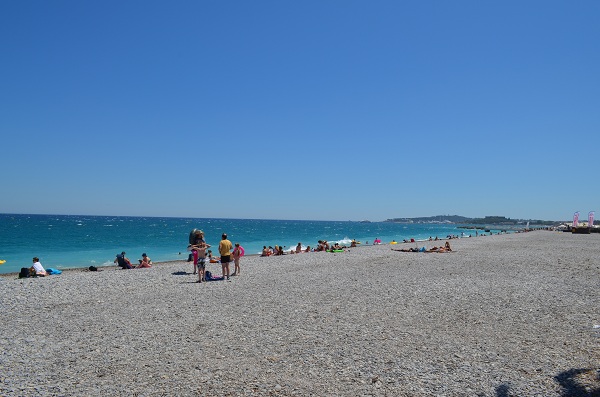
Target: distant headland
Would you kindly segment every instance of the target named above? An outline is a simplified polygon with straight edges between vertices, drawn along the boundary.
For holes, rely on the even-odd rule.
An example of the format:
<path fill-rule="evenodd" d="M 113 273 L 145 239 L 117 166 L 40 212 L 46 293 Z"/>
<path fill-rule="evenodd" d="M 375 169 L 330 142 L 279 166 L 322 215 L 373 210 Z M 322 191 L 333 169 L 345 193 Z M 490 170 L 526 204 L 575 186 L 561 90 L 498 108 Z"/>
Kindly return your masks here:
<path fill-rule="evenodd" d="M 552 226 L 560 224 L 563 221 L 553 221 L 534 219 L 513 219 L 502 216 L 486 216 L 483 218 L 472 218 L 456 215 L 436 215 L 438 216 L 406 218 L 391 218 L 382 222 L 403 223 L 416 223 L 447 224 L 458 224 L 481 225 L 494 225 L 517 226 L 529 224 L 531 225 L 548 226 Z"/>

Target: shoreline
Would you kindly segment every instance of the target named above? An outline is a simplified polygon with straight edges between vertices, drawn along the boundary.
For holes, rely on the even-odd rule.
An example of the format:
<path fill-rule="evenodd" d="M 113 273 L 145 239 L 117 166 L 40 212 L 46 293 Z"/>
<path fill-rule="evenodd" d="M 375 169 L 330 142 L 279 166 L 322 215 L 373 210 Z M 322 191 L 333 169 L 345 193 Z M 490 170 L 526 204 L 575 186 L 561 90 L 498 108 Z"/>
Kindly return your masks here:
<path fill-rule="evenodd" d="M 0 283 L 0 335 L 5 373 L 0 377 L 0 395 L 78 396 L 83 395 L 279 396 L 434 395 L 460 396 L 539 395 L 551 397 L 600 393 L 598 339 L 600 335 L 600 296 L 597 283 L 600 260 L 597 254 L 598 235 L 580 235 L 541 231 L 451 240 L 453 253 L 414 253 L 393 251 L 390 245 L 370 245 L 340 253 L 323 252 L 272 257 L 243 257 L 241 275 L 230 280 L 197 284 L 189 263 L 178 260 L 138 271 L 72 271 L 55 276 L 29 279 L 4 278 Z M 23 313 L 23 304 L 35 302 L 35 309 Z M 217 277 L 221 266 L 214 264 Z"/>
<path fill-rule="evenodd" d="M 347 249 L 354 249 L 380 245 L 384 246 L 388 245 L 395 246 L 401 246 L 405 244 L 444 242 L 450 240 L 476 238 L 472 236 L 459 236 L 450 239 L 446 238 L 438 238 L 437 240 L 423 239 L 415 239 L 415 241 L 397 241 L 395 245 L 391 242 L 383 242 L 380 244 L 365 244 L 359 243 L 356 247 Z M 75 267 L 62 267 L 49 266 L 49 268 L 56 268 L 64 272 L 84 272 L 89 271 L 89 267 L 83 267 L 79 266 Z M 181 259 L 179 260 L 165 260 L 153 262 L 153 266 L 156 265 L 171 264 L 181 262 L 187 262 L 187 259 Z M 11 277 L 18 276 L 19 271 L 13 271 L 15 272 L 0 273 L 0 278 L 5 277 Z M 104 269 L 115 269 L 119 266 L 112 264 L 114 265 L 95 265 L 99 270 Z M 243 257 L 261 257 L 261 254 L 247 254 Z M 284 255 L 290 255 L 288 251 Z M 516 234 L 521 232 L 512 232 Z M 317 253 L 312 251 L 309 253 Z M 479 237 L 484 237 L 480 235 Z"/>
<path fill-rule="evenodd" d="M 348 245 L 351 239 L 371 242 L 377 237 L 384 241 L 410 239 L 425 239 L 431 236 L 445 237 L 450 234 L 459 236 L 460 230 L 453 225 L 434 225 L 382 223 L 363 224 L 358 222 L 227 220 L 205 220 L 181 218 L 153 219 L 122 217 L 110 218 L 100 217 L 44 216 L 23 216 L 7 219 L 7 225 L 13 226 L 0 232 L 0 240 L 4 240 L 4 249 L 0 254 L 0 260 L 8 261 L 0 267 L 1 274 L 20 272 L 21 267 L 30 266 L 32 256 L 40 257 L 43 266 L 62 270 L 66 268 L 112 265 L 117 253 L 125 250 L 131 259 L 137 260 L 142 252 L 147 252 L 156 262 L 185 260 L 189 231 L 193 228 L 202 228 L 206 234 L 208 243 L 214 246 L 218 243 L 218 238 L 224 230 L 229 230 L 232 242 L 241 242 L 247 253 L 260 254 L 263 245 L 279 245 L 291 249 L 300 241 L 307 245 L 323 239 Z M 29 237 L 37 234 L 42 241 L 37 242 Z M 61 236 L 68 237 L 68 242 Z M 14 233 L 9 232 L 14 228 Z"/>

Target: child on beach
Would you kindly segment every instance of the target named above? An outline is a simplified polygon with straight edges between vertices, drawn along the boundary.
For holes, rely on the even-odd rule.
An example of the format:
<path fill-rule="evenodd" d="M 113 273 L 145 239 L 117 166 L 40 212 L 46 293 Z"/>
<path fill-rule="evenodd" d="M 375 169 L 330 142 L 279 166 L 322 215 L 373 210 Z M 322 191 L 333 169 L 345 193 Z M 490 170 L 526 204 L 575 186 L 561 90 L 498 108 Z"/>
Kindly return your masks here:
<path fill-rule="evenodd" d="M 235 247 L 233 251 L 234 267 L 234 272 L 231 276 L 236 276 L 240 274 L 240 259 L 242 255 L 242 250 L 239 243 L 235 243 Z"/>
<path fill-rule="evenodd" d="M 194 244 L 190 245 L 193 257 L 193 274 L 198 274 L 198 283 L 205 281 L 205 271 L 206 267 L 205 263 L 206 255 L 206 249 L 211 246 L 205 242 L 204 237 L 204 233 L 200 230 L 196 231 Z"/>
<path fill-rule="evenodd" d="M 194 259 L 195 267 L 198 271 L 198 284 L 206 280 L 205 274 L 206 268 L 206 250 L 209 245 L 205 243 L 201 245 L 194 248 L 193 253 L 195 253 Z"/>
<path fill-rule="evenodd" d="M 204 279 L 204 272 L 206 268 L 205 262 L 206 256 L 206 249 L 210 247 L 210 244 L 206 244 L 206 242 L 204 239 L 204 232 L 201 230 L 194 230 L 193 243 L 188 246 L 190 250 L 191 248 L 194 267 L 194 274 L 198 273 L 198 282 L 201 283 Z"/>

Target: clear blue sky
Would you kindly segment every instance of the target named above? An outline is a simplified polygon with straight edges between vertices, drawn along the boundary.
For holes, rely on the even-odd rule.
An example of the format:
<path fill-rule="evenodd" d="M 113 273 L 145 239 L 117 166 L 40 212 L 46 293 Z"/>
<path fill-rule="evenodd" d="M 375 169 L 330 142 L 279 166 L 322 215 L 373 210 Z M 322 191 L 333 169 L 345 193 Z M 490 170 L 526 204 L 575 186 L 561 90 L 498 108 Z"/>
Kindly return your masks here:
<path fill-rule="evenodd" d="M 320 1 L 4 1 L 0 2 L 0 133 L 1 139 L 0 212 L 286 219 L 369 220 L 449 214 L 477 217 L 500 215 L 512 218 L 570 220 L 574 211 L 600 210 L 599 156 L 600 138 L 600 1 Z"/>

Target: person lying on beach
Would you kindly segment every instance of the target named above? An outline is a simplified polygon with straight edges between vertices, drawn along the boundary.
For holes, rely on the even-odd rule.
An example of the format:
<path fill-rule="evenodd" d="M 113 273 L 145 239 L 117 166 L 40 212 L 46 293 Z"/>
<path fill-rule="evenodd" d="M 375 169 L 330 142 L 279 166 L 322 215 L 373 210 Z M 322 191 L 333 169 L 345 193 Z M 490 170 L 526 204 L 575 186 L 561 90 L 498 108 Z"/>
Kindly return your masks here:
<path fill-rule="evenodd" d="M 303 252 L 309 253 L 307 252 L 311 252 L 311 247 L 309 246 L 307 246 L 306 250 Z"/>
<path fill-rule="evenodd" d="M 37 276 L 43 277 L 48 275 L 48 274 L 45 270 L 40 262 L 38 257 L 34 257 L 33 260 L 33 265 L 30 269 L 30 274 Z"/>
<path fill-rule="evenodd" d="M 208 250 L 208 259 L 210 263 L 219 263 L 220 261 L 220 256 L 219 258 L 215 257 L 213 257 L 212 252 L 211 250 Z"/>
<path fill-rule="evenodd" d="M 447 240 L 444 246 L 445 247 L 433 247 L 425 252 L 434 252 L 441 253 L 448 252 L 452 252 L 452 250 L 448 241 Z"/>
<path fill-rule="evenodd" d="M 404 249 L 392 249 L 393 251 L 406 252 L 419 252 L 421 251 L 417 248 L 410 248 L 406 249 L 402 248 Z"/>

